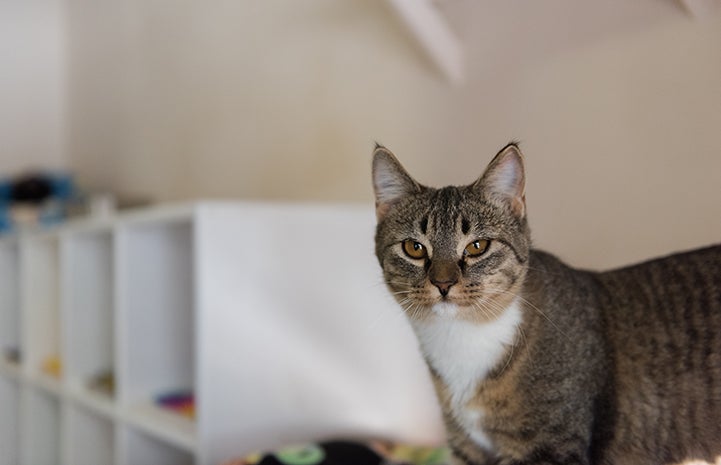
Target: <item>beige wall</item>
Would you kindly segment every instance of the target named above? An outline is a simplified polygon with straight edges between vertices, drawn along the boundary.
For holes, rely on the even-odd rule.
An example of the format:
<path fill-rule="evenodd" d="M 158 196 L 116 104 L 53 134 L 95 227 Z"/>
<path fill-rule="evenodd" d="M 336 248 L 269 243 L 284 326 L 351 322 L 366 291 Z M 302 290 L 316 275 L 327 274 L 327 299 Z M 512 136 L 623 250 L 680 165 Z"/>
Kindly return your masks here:
<path fill-rule="evenodd" d="M 64 150 L 65 96 L 66 37 L 62 0 L 0 0 L 0 176 L 11 176 L 33 168 L 64 168 L 67 162 Z"/>
<path fill-rule="evenodd" d="M 681 21 L 652 29 L 629 40 L 613 40 L 546 64 L 528 82 L 525 111 L 519 114 L 518 126 L 525 128 L 531 181 L 529 202 L 538 243 L 549 246 L 575 262 L 592 265 L 615 265 L 673 251 L 721 241 L 721 53 L 721 20 L 701 24 Z"/>
<path fill-rule="evenodd" d="M 395 19 L 384 1 L 280 0 L 262 2 L 146 0 L 109 1 L 67 0 L 71 49 L 68 148 L 73 166 L 92 184 L 124 192 L 147 193 L 160 200 L 224 197 L 371 202 L 369 157 L 374 139 L 389 145 L 421 181 L 435 185 L 473 180 L 496 150 L 512 137 L 521 139 L 528 161 L 528 202 L 536 243 L 581 266 L 612 266 L 682 248 L 721 241 L 721 204 L 718 185 L 721 177 L 721 17 L 694 22 L 671 2 L 634 1 L 633 14 L 617 13 L 589 3 L 556 0 L 552 9 L 523 2 L 504 2 L 497 17 L 479 6 L 467 15 L 459 8 L 472 2 L 458 2 L 448 9 L 467 46 L 468 83 L 456 89 L 444 82 Z M 573 18 L 559 16 L 558 11 L 575 11 Z"/>

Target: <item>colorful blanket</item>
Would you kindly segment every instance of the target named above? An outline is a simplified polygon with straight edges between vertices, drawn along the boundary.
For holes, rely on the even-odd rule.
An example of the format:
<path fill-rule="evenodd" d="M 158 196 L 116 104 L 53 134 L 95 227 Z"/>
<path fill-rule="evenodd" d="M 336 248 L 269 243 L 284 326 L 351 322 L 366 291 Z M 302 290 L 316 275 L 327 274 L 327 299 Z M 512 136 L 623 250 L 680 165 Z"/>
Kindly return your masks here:
<path fill-rule="evenodd" d="M 309 444 L 285 448 L 271 453 L 259 454 L 237 460 L 227 462 L 222 465 L 444 465 L 448 463 L 448 450 L 444 448 L 423 447 L 411 446 L 379 441 L 374 441 L 367 443 L 361 443 L 345 441 L 330 441 L 314 444 Z"/>

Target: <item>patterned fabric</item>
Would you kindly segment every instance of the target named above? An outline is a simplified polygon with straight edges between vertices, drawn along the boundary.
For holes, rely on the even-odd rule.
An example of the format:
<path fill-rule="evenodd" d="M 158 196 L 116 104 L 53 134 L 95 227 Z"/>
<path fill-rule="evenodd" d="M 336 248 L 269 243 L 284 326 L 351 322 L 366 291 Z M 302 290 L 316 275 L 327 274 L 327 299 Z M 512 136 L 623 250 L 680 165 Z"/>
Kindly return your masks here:
<path fill-rule="evenodd" d="M 224 463 L 223 465 L 444 465 L 448 463 L 449 451 L 445 448 L 422 447 L 403 445 L 379 441 L 364 443 L 341 441 L 332 441 L 285 448 L 271 453 L 253 455 L 245 458 Z"/>

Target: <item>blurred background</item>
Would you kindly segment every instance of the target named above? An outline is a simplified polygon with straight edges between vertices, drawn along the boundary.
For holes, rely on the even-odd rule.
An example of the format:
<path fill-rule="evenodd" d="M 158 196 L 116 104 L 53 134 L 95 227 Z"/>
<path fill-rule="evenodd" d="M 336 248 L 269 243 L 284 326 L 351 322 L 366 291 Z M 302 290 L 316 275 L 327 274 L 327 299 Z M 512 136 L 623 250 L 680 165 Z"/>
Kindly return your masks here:
<path fill-rule="evenodd" d="M 158 204 L 159 210 L 0 242 L 0 412 L 0 460 L 0 464 L 212 464 L 264 447 L 346 433 L 383 435 L 422 442 L 442 442 L 443 433 L 430 382 L 409 326 L 383 286 L 372 250 L 371 152 L 376 141 L 388 146 L 420 182 L 434 186 L 471 183 L 508 140 L 519 140 L 527 160 L 527 202 L 535 243 L 573 265 L 598 269 L 614 267 L 674 251 L 721 242 L 721 0 L 262 0 L 0 0 L 0 234 L 34 222 L 55 223 L 87 211 L 102 215 L 117 207 Z M 239 205 L 167 206 L 201 199 L 266 201 Z M 155 405 L 181 403 L 181 418 L 157 412 Z"/>
<path fill-rule="evenodd" d="M 369 163 L 374 140 L 389 146 L 420 181 L 432 185 L 471 182 L 508 139 L 520 139 L 528 162 L 528 205 L 536 243 L 575 264 L 597 268 L 619 265 L 662 253 L 718 241 L 721 236 L 721 203 L 718 199 L 721 164 L 721 24 L 717 0 L 501 1 L 442 0 L 422 3 L 432 17 L 414 23 L 406 2 L 377 0 L 170 1 L 0 0 L 0 173 L 9 177 L 35 167 L 68 170 L 85 189 L 162 201 L 216 198 L 372 202 Z M 428 43 L 440 49 L 428 54 Z"/>

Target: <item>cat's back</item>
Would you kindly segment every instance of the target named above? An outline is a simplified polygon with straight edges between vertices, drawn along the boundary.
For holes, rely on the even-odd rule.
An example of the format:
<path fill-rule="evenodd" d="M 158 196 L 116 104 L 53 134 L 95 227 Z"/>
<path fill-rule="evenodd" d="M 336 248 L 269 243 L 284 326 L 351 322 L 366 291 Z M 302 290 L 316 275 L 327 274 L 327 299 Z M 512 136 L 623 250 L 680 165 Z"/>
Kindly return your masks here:
<path fill-rule="evenodd" d="M 664 317 L 681 310 L 680 316 L 690 317 L 697 312 L 698 316 L 713 317 L 716 312 L 721 319 L 721 244 L 689 251 L 677 253 L 626 267 L 597 274 L 598 279 L 607 294 L 606 305 L 608 311 L 621 311 L 628 318 L 636 316 L 645 321 L 651 316 Z"/>
<path fill-rule="evenodd" d="M 716 335 L 721 326 L 721 245 L 676 254 L 596 275 L 602 291 L 601 310 L 612 361 L 617 417 L 615 434 L 617 451 L 625 450 L 624 455 L 635 451 L 639 457 L 656 455 L 660 463 L 690 457 L 704 459 L 721 454 L 721 348 L 721 338 Z"/>
<path fill-rule="evenodd" d="M 653 357 L 661 365 L 672 365 L 678 371 L 696 367 L 697 357 L 704 357 L 704 363 L 710 363 L 709 357 L 713 354 L 715 364 L 721 368 L 721 338 L 715 338 L 716 331 L 721 328 L 721 245 L 708 247 L 670 255 L 627 267 L 596 274 L 600 289 L 600 310 L 611 342 L 624 347 L 627 354 L 633 356 L 636 350 L 645 357 Z M 644 358 L 643 362 L 654 363 Z"/>

